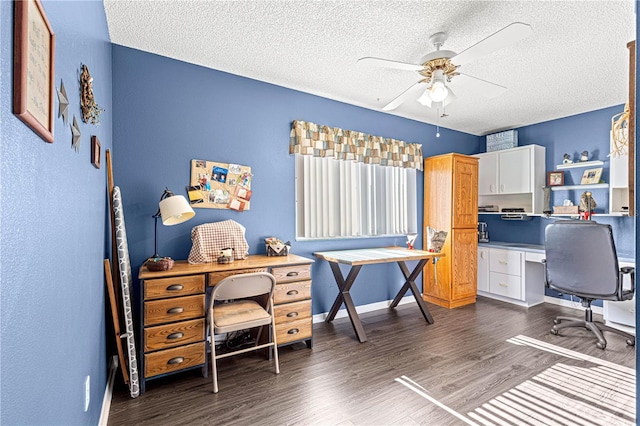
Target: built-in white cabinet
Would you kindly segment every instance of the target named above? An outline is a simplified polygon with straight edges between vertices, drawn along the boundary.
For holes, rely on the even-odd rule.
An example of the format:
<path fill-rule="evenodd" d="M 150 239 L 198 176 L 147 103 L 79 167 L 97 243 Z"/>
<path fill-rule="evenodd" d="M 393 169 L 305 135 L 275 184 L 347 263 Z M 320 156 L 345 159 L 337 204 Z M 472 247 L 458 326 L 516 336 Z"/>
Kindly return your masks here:
<path fill-rule="evenodd" d="M 478 190 L 480 206 L 495 205 L 500 209 L 507 208 L 523 208 L 525 213 L 536 214 L 541 214 L 543 209 L 543 189 L 546 177 L 545 164 L 545 148 L 538 145 L 525 145 L 525 146 L 474 155 L 479 158 Z"/>
<path fill-rule="evenodd" d="M 625 155 L 610 155 L 609 186 L 610 186 L 609 195 L 609 212 L 612 214 L 628 214 L 629 210 L 629 182 L 628 163 L 629 159 L 627 152 Z M 610 133 L 610 152 L 614 149 L 613 135 Z"/>
<path fill-rule="evenodd" d="M 603 318 L 606 324 L 612 327 L 617 328 L 635 335 L 635 327 L 636 323 L 635 312 L 635 296 L 631 300 L 623 301 L 604 301 L 603 306 Z M 623 284 L 624 288 L 630 288 L 630 276 L 627 275 Z M 620 267 L 633 267 L 634 263 L 624 262 L 620 261 L 619 264 Z"/>
<path fill-rule="evenodd" d="M 526 251 L 498 248 L 492 248 L 485 246 L 478 246 L 478 295 L 500 300 L 527 307 L 542 303 L 544 299 L 544 271 L 539 258 L 528 258 Z"/>
<path fill-rule="evenodd" d="M 480 247 L 478 249 L 478 259 L 477 282 L 477 290 L 484 292 L 489 292 L 489 254 L 490 248 Z"/>

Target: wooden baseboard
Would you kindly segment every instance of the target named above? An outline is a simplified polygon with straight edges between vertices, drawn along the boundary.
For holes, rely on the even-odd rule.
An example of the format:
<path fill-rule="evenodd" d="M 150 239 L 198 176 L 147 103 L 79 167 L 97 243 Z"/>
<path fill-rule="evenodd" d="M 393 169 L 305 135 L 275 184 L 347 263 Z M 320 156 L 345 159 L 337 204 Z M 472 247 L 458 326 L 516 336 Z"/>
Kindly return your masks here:
<path fill-rule="evenodd" d="M 425 302 L 429 302 L 448 309 L 451 309 L 467 305 L 476 303 L 476 295 L 467 298 L 459 299 L 451 301 L 438 298 L 428 295 L 423 294 L 422 297 Z"/>

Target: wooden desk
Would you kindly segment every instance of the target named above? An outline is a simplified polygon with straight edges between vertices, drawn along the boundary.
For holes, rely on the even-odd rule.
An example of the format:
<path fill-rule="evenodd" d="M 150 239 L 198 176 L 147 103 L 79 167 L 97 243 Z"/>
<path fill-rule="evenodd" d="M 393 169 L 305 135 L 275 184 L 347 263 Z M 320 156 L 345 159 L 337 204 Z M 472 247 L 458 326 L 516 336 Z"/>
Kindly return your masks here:
<path fill-rule="evenodd" d="M 410 287 L 417 303 L 427 323 L 433 324 L 434 320 L 421 296 L 420 292 L 416 285 L 415 280 L 422 270 L 425 264 L 431 259 L 435 260 L 444 255 L 440 253 L 435 253 L 418 250 L 411 250 L 400 247 L 390 247 L 386 248 L 378 248 L 321 252 L 313 253 L 316 257 L 328 261 L 340 291 L 325 321 L 332 322 L 340 307 L 344 303 L 356 335 L 360 342 L 365 342 L 367 337 L 350 294 L 350 290 L 362 266 L 368 264 L 396 262 L 399 266 L 405 278 L 405 283 L 391 303 L 390 308 L 394 309 Z M 352 266 L 345 280 L 339 267 L 340 263 Z M 416 260 L 419 262 L 410 273 L 404 261 Z"/>
<path fill-rule="evenodd" d="M 291 254 L 286 256 L 253 255 L 244 260 L 237 260 L 228 264 L 209 263 L 199 264 L 190 264 L 186 261 L 177 261 L 170 271 L 151 272 L 144 265 L 139 269 L 140 291 L 138 364 L 140 373 L 140 392 L 144 393 L 146 381 L 187 369 L 201 368 L 206 377 L 208 367 L 206 326 L 207 288 L 215 285 L 227 276 L 251 272 L 271 272 L 276 278 L 277 283 L 274 292 L 274 310 L 276 318 L 276 336 L 279 346 L 305 340 L 308 347 L 312 347 L 311 275 L 310 266 L 314 260 Z"/>

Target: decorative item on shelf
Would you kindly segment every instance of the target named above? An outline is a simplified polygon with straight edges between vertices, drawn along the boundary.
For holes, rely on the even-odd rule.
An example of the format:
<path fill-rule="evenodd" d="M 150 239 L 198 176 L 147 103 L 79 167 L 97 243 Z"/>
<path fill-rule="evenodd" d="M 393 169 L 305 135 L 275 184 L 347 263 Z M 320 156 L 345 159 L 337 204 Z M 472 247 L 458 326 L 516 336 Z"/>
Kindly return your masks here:
<path fill-rule="evenodd" d="M 601 167 L 599 168 L 588 169 L 584 171 L 581 181 L 581 185 L 594 184 L 595 184 L 599 183 L 603 168 Z"/>
<path fill-rule="evenodd" d="M 564 171 L 553 171 L 547 173 L 547 185 L 550 186 L 559 186 L 564 185 Z"/>
<path fill-rule="evenodd" d="M 589 161 L 589 156 L 588 151 L 584 150 L 580 155 L 580 157 L 579 161 L 581 162 L 585 162 Z"/>
<path fill-rule="evenodd" d="M 104 109 L 99 106 L 95 101 L 92 86 L 93 78 L 90 74 L 87 66 L 83 64 L 81 65 L 80 82 L 80 96 L 82 116 L 83 122 L 96 125 L 100 124 L 100 116 Z"/>
<path fill-rule="evenodd" d="M 496 151 L 507 149 L 514 148 L 518 146 L 518 130 L 510 130 L 497 133 L 487 135 L 486 140 L 487 152 L 491 152 Z"/>
<path fill-rule="evenodd" d="M 572 164 L 574 162 L 571 158 L 570 154 L 566 153 L 565 153 L 563 157 L 563 159 L 562 163 L 565 164 Z"/>
<path fill-rule="evenodd" d="M 195 216 L 195 213 L 183 195 L 176 195 L 166 187 L 160 199 L 158 211 L 152 216 L 155 222 L 154 243 L 154 255 L 147 260 L 146 265 L 150 262 L 157 262 L 157 259 L 171 259 L 168 257 L 160 256 L 158 253 L 157 244 L 158 218 L 161 218 L 163 225 L 168 226 L 176 225 L 184 222 Z M 168 269 L 173 266 L 172 262 Z"/>
<path fill-rule="evenodd" d="M 629 102 L 627 102 L 624 107 L 624 111 L 613 116 L 611 120 L 612 122 L 611 130 L 612 136 L 612 150 L 609 156 L 617 158 L 628 154 L 628 132 L 630 112 L 629 106 Z"/>
<path fill-rule="evenodd" d="M 155 271 L 153 272 L 162 271 L 166 271 L 172 269 L 174 264 L 174 260 L 169 257 L 165 257 L 163 258 L 151 258 L 146 261 L 145 265 L 149 271 Z"/>
<path fill-rule="evenodd" d="M 549 187 L 543 187 L 544 198 L 543 207 L 543 213 L 546 215 L 550 215 L 552 212 L 550 204 L 551 188 Z"/>
<path fill-rule="evenodd" d="M 274 236 L 269 238 L 265 238 L 266 250 L 267 256 L 287 256 L 289 253 L 291 248 L 291 244 L 289 241 L 283 242 Z"/>
<path fill-rule="evenodd" d="M 591 191 L 584 191 L 580 198 L 580 216 L 585 220 L 590 220 L 593 215 L 594 210 L 597 206 L 597 204 L 593 197 Z"/>
<path fill-rule="evenodd" d="M 234 260 L 234 249 L 229 247 L 228 247 L 221 250 L 217 262 L 221 264 L 225 264 L 232 263 Z"/>
<path fill-rule="evenodd" d="M 414 248 L 414 244 L 416 239 L 418 235 L 417 233 L 411 233 L 406 236 L 408 249 L 412 250 Z"/>

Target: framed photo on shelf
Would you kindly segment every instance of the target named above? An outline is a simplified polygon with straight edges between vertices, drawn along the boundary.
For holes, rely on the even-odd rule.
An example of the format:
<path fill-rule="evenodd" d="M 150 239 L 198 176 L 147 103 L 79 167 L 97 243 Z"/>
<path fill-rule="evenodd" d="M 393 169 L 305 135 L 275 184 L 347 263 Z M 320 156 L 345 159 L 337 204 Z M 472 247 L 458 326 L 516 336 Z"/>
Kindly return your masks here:
<path fill-rule="evenodd" d="M 564 185 L 564 171 L 553 171 L 547 173 L 547 186 L 560 186 Z"/>
<path fill-rule="evenodd" d="M 584 171 L 581 181 L 581 185 L 591 184 L 595 184 L 599 183 L 603 169 L 602 170 L 602 167 L 598 168 L 588 169 Z"/>
<path fill-rule="evenodd" d="M 53 143 L 54 139 L 53 134 L 54 112 L 53 99 L 55 86 L 54 81 L 55 36 L 39 0 L 27 0 L 15 2 L 14 41 L 14 70 L 13 113 L 46 142 Z"/>

